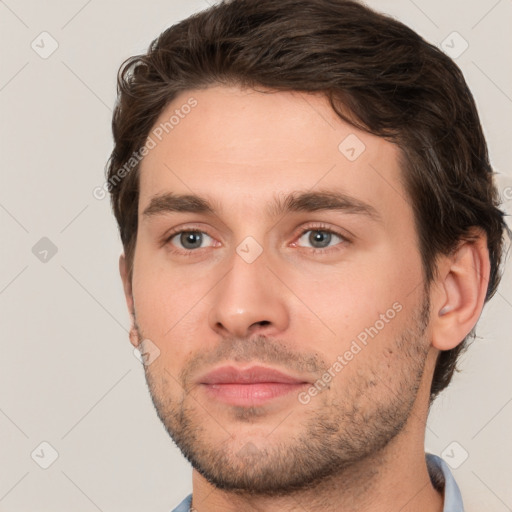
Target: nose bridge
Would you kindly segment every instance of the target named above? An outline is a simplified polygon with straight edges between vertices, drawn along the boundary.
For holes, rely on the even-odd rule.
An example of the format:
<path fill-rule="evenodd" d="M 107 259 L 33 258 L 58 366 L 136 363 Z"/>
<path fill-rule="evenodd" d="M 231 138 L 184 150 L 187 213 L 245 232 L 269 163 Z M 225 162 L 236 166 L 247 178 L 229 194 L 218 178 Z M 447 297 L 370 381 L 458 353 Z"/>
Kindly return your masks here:
<path fill-rule="evenodd" d="M 209 317 L 210 326 L 215 330 L 228 330 L 230 335 L 245 336 L 256 329 L 264 328 L 268 331 L 278 331 L 284 329 L 288 326 L 288 312 L 286 307 L 284 290 L 278 289 L 279 285 L 272 273 L 267 267 L 270 263 L 265 250 L 255 239 L 247 237 L 236 248 L 231 259 L 230 269 L 215 289 L 215 295 Z"/>

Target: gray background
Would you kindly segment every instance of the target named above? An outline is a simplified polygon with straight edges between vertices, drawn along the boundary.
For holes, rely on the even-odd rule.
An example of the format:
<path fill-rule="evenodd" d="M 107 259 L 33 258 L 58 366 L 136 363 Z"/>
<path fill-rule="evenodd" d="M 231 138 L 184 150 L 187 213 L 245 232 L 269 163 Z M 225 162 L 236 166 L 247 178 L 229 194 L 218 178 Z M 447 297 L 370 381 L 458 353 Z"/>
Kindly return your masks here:
<path fill-rule="evenodd" d="M 104 182 L 103 170 L 112 147 L 110 126 L 117 68 L 126 57 L 144 51 L 151 40 L 171 24 L 207 6 L 206 0 L 129 1 L 111 0 L 68 1 L 0 0 L 1 66 L 0 70 L 1 158 L 0 220 L 2 239 L 0 281 L 2 352 L 0 359 L 0 511 L 168 511 L 191 490 L 191 470 L 169 438 L 153 409 L 139 361 L 135 358 L 127 334 L 129 325 L 117 265 L 121 247 L 108 199 L 94 199 L 92 190 Z M 485 309 L 477 331 L 480 337 L 463 358 L 463 371 L 433 406 L 427 430 L 426 450 L 443 456 L 452 466 L 469 511 L 512 511 L 512 387 L 510 330 L 512 311 L 512 284 L 510 264 L 498 293 Z M 510 122 L 512 110 L 512 70 L 510 64 L 512 1 L 371 0 L 370 5 L 405 22 L 432 43 L 460 53 L 466 40 L 469 46 L 457 59 L 476 98 L 506 209 L 512 209 Z M 41 467 L 52 462 L 53 449 L 59 456 L 46 470 Z M 53 44 L 59 47 L 48 56 Z"/>

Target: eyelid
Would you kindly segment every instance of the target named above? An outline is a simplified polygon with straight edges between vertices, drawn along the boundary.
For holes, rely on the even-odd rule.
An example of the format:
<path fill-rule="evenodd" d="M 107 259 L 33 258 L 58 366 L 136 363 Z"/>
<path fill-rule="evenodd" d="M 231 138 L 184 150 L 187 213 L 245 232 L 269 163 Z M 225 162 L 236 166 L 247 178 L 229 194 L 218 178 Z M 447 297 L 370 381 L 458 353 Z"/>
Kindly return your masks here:
<path fill-rule="evenodd" d="M 164 246 L 168 244 L 172 238 L 179 234 L 183 233 L 192 232 L 198 232 L 206 235 L 213 239 L 216 239 L 205 230 L 204 226 L 200 225 L 201 224 L 196 225 L 192 223 L 193 224 L 186 224 L 186 226 L 179 226 L 175 227 L 170 230 L 166 231 L 160 240 L 160 245 Z M 191 252 L 190 250 L 186 252 Z"/>
<path fill-rule="evenodd" d="M 325 231 L 334 233 L 348 240 L 349 239 L 354 236 L 348 230 L 333 226 L 324 222 L 320 221 L 312 221 L 301 225 L 296 232 L 298 234 L 304 233 L 306 231 Z"/>
<path fill-rule="evenodd" d="M 292 245 L 295 246 L 297 245 L 297 241 L 305 234 L 310 231 L 315 231 L 326 232 L 337 236 L 343 240 L 334 246 L 323 248 L 305 248 L 313 251 L 326 253 L 332 250 L 337 250 L 336 246 L 340 245 L 344 245 L 352 242 L 351 236 L 346 234 L 346 232 L 340 228 L 335 228 L 325 224 L 321 222 L 314 222 L 309 225 L 301 226 L 294 236 L 294 241 Z"/>

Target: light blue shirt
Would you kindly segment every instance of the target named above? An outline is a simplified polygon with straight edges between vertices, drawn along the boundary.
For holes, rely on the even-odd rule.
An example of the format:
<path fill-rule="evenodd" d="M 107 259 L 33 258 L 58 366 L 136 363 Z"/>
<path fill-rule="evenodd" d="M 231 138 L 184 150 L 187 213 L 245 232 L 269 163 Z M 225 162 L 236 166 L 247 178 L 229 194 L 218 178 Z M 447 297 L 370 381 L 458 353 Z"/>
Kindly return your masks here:
<path fill-rule="evenodd" d="M 444 503 L 443 512 L 464 512 L 463 504 L 461 494 L 449 467 L 446 462 L 436 455 L 426 454 L 427 466 L 432 481 L 435 487 L 441 491 L 444 487 Z M 181 502 L 172 512 L 189 512 L 193 495 L 189 495 L 186 499 Z"/>

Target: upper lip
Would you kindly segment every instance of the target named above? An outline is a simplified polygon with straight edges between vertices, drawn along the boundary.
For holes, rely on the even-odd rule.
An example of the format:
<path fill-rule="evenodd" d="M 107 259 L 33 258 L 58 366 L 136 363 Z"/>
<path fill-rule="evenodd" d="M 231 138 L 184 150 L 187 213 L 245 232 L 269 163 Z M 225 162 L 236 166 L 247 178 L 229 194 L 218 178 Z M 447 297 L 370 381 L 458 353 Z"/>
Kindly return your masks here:
<path fill-rule="evenodd" d="M 307 382 L 303 379 L 294 377 L 283 373 L 275 369 L 261 366 L 253 366 L 245 368 L 241 368 L 233 366 L 222 366 L 204 375 L 198 380 L 200 384 L 242 384 L 273 383 L 296 384 Z"/>

